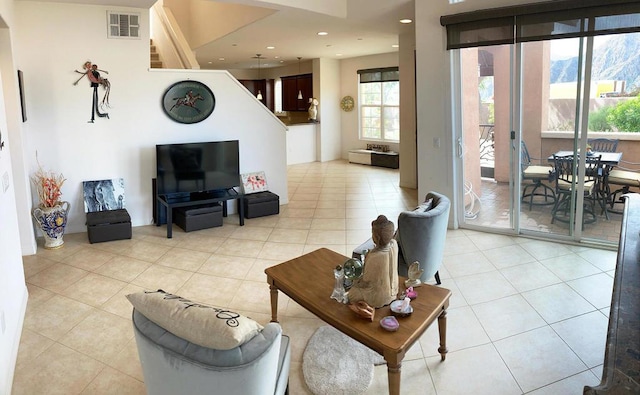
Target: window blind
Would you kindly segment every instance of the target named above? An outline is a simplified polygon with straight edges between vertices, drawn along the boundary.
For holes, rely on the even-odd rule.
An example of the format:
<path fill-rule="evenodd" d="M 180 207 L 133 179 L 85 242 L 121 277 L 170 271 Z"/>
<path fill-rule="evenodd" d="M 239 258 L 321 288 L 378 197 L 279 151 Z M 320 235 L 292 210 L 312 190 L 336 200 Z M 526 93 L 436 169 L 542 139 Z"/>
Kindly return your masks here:
<path fill-rule="evenodd" d="M 447 49 L 453 49 L 556 39 L 636 32 L 640 32 L 640 1 L 626 0 L 561 0 L 483 10 L 440 17 L 441 25 L 446 26 L 447 32 Z"/>
<path fill-rule="evenodd" d="M 399 81 L 399 67 L 390 67 L 388 68 L 382 68 L 368 69 L 356 70 L 360 77 L 360 83 L 381 82 Z"/>

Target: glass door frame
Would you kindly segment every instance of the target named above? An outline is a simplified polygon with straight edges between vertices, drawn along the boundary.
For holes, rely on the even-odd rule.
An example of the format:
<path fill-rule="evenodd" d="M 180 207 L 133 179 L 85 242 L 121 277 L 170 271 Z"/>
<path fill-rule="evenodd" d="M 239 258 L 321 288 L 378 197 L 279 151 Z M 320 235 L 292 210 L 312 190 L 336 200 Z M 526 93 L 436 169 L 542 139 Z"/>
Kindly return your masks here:
<path fill-rule="evenodd" d="M 452 123 L 454 134 L 455 147 L 454 180 L 457 205 L 456 209 L 457 223 L 461 228 L 479 230 L 510 235 L 522 235 L 531 237 L 560 239 L 569 242 L 583 242 L 582 222 L 583 210 L 573 210 L 576 207 L 583 207 L 584 199 L 584 182 L 578 182 L 574 187 L 575 192 L 571 203 L 572 211 L 576 216 L 570 224 L 568 234 L 548 233 L 521 228 L 521 199 L 520 199 L 522 176 L 520 169 L 522 159 L 520 145 L 522 140 L 523 76 L 523 43 L 510 45 L 510 68 L 512 72 L 510 76 L 510 105 L 509 122 L 511 131 L 509 169 L 510 167 L 509 188 L 510 212 L 510 228 L 500 228 L 474 224 L 465 221 L 464 149 L 464 135 L 461 76 L 461 57 L 460 50 L 451 51 L 452 99 Z M 586 152 L 588 128 L 589 104 L 593 47 L 593 37 L 581 37 L 579 41 L 578 70 L 576 93 L 576 109 L 573 145 L 574 152 Z M 574 162 L 574 171 L 577 165 L 578 180 L 583 180 L 585 173 L 585 156 L 579 156 Z"/>

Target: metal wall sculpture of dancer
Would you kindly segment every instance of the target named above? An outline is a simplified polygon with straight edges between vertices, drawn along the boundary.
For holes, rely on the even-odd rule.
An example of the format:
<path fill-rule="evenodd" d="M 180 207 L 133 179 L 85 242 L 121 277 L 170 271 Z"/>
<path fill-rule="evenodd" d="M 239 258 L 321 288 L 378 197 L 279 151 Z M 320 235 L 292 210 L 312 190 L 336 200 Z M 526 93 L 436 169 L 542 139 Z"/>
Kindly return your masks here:
<path fill-rule="evenodd" d="M 98 69 L 98 66 L 94 64 L 90 61 L 86 61 L 83 65 L 84 71 L 75 70 L 76 74 L 77 72 L 83 75 L 75 81 L 73 85 L 77 85 L 80 80 L 85 76 L 89 79 L 91 88 L 93 89 L 92 111 L 90 123 L 94 123 L 96 113 L 100 117 L 105 117 L 109 120 L 109 116 L 107 112 L 100 112 L 100 107 L 109 107 L 109 96 L 111 84 L 107 79 L 100 76 L 100 71 L 108 75 L 107 71 Z M 99 106 L 98 101 L 98 87 L 101 86 L 105 89 L 105 93 Z"/>

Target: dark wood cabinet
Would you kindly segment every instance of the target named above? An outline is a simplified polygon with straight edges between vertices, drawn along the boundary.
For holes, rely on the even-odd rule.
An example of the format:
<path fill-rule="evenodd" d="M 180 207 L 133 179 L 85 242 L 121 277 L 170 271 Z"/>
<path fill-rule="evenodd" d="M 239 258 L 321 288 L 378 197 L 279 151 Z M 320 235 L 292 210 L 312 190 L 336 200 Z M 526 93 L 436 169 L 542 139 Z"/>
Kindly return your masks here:
<path fill-rule="evenodd" d="M 309 104 L 309 98 L 313 97 L 313 83 L 312 74 L 304 74 L 301 75 L 281 77 L 282 83 L 282 107 L 283 111 L 307 111 Z M 302 93 L 302 99 L 298 98 L 298 93 Z"/>
<path fill-rule="evenodd" d="M 252 93 L 252 95 L 256 96 L 260 90 L 263 97 L 261 101 L 270 111 L 274 112 L 275 97 L 274 92 L 274 88 L 275 84 L 273 79 L 265 79 L 261 80 L 237 80 Z"/>
<path fill-rule="evenodd" d="M 282 111 L 297 111 L 297 80 L 295 76 L 291 77 L 282 77 Z"/>

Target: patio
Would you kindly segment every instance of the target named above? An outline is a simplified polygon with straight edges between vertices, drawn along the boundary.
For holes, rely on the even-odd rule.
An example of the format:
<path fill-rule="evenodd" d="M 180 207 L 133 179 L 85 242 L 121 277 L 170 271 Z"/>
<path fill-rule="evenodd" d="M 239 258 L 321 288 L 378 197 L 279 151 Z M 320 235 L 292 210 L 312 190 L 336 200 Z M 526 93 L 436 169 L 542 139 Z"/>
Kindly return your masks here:
<path fill-rule="evenodd" d="M 511 227 L 510 222 L 509 184 L 505 182 L 498 182 L 490 178 L 481 178 L 480 191 L 474 189 L 474 193 L 478 196 L 479 202 L 474 208 L 478 217 L 465 219 L 465 223 L 481 226 L 507 229 Z M 549 234 L 568 235 L 569 229 L 568 224 L 557 221 L 551 225 L 551 217 L 552 205 L 533 205 L 530 211 L 528 205 L 522 203 L 521 212 L 521 229 Z M 614 243 L 618 242 L 621 224 L 622 215 L 610 212 L 608 221 L 598 210 L 596 223 L 590 224 L 585 224 L 582 235 L 586 238 L 601 240 Z"/>

